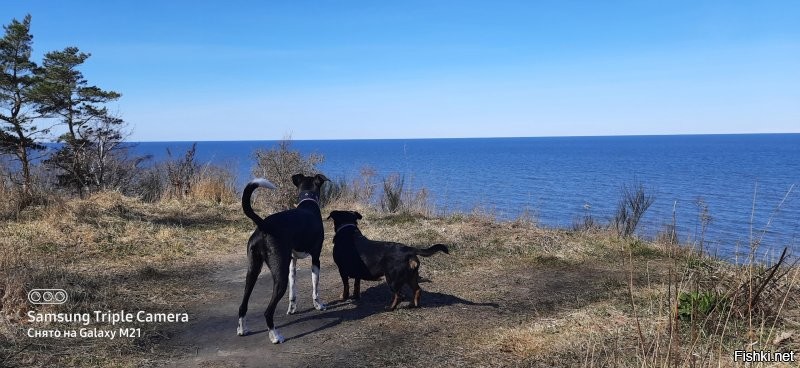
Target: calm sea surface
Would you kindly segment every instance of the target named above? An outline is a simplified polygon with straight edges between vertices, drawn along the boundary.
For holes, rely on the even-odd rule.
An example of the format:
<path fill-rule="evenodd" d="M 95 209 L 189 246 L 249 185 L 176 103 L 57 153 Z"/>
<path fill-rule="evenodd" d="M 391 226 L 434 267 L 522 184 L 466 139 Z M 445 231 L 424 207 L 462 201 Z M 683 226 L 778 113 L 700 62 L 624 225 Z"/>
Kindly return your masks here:
<path fill-rule="evenodd" d="M 644 218 L 639 233 L 652 237 L 676 216 L 681 240 L 692 242 L 701 238 L 700 208 L 706 206 L 711 219 L 705 235 L 706 249 L 732 261 L 745 255 L 751 238 L 762 238 L 759 255 L 774 258 L 785 246 L 800 256 L 800 134 L 771 134 L 767 135 L 727 135 L 444 139 L 346 140 L 293 141 L 293 148 L 307 154 L 312 152 L 324 155 L 325 160 L 320 169 L 330 178 L 357 178 L 362 167 L 370 166 L 377 173 L 376 181 L 392 173 L 404 174 L 408 185 L 428 188 L 437 210 L 441 212 L 483 210 L 503 219 L 512 219 L 529 212 L 543 225 L 565 227 L 588 212 L 597 219 L 605 221 L 611 218 L 623 185 L 639 181 L 655 195 L 655 202 Z M 252 141 L 220 142 L 197 142 L 197 161 L 222 164 L 235 169 L 241 185 L 251 177 L 254 149 L 274 147 L 275 141 Z M 192 142 L 140 142 L 135 149 L 139 154 L 153 154 L 155 160 L 165 159 L 167 147 L 179 157 Z"/>

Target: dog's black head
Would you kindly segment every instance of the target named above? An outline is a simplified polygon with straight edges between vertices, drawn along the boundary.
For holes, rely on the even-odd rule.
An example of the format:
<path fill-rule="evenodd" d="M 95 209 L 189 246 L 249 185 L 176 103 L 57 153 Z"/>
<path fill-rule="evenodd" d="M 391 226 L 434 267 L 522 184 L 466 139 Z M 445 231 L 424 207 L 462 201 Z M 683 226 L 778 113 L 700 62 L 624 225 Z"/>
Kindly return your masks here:
<path fill-rule="evenodd" d="M 334 227 L 337 229 L 344 225 L 352 224 L 353 225 L 357 225 L 357 220 L 362 219 L 362 215 L 355 211 L 344 211 L 336 210 L 331 212 L 327 219 L 334 219 Z"/>
<path fill-rule="evenodd" d="M 322 174 L 317 174 L 313 176 L 306 176 L 302 174 L 296 174 L 292 176 L 292 181 L 295 186 L 301 191 L 313 191 L 319 193 L 321 186 L 325 182 L 330 180 Z"/>
<path fill-rule="evenodd" d="M 308 199 L 319 200 L 320 191 L 324 182 L 329 181 L 328 178 L 321 174 L 317 174 L 313 176 L 306 176 L 302 174 L 296 174 L 292 176 L 292 181 L 299 191 L 299 200 Z"/>

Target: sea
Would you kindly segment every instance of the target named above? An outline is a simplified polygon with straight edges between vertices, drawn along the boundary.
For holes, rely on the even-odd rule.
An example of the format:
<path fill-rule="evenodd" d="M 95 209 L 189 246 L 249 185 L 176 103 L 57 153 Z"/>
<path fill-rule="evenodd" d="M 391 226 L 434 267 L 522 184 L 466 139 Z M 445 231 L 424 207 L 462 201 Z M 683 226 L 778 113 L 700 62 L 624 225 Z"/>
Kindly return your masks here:
<path fill-rule="evenodd" d="M 394 174 L 404 176 L 407 189 L 426 189 L 437 213 L 476 212 L 502 220 L 529 219 L 543 226 L 569 228 L 587 216 L 607 224 L 613 217 L 624 187 L 632 188 L 640 183 L 655 200 L 644 216 L 637 231 L 639 237 L 652 238 L 674 223 L 680 241 L 732 262 L 745 262 L 753 244 L 757 244 L 756 259 L 766 262 L 774 261 L 785 247 L 794 258 L 800 255 L 800 134 L 743 134 L 738 135 L 607 136 L 591 137 L 322 140 L 293 140 L 290 147 L 306 155 L 314 153 L 325 157 L 318 169 L 331 179 L 354 180 L 367 168 L 375 173 L 375 182 Z M 253 176 L 254 151 L 274 148 L 278 141 L 201 141 L 197 142 L 137 142 L 134 147 L 135 153 L 152 155 L 154 162 L 174 157 L 180 157 L 193 143 L 197 143 L 196 158 L 198 163 L 221 165 L 233 170 L 240 188 Z"/>

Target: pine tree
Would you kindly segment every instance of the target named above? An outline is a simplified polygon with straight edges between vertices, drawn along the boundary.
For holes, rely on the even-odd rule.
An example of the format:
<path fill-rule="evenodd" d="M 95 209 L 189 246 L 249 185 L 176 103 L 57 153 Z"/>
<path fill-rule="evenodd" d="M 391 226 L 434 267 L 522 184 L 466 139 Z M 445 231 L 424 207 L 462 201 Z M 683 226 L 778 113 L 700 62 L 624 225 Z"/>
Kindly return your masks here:
<path fill-rule="evenodd" d="M 37 81 L 35 73 L 37 69 L 36 64 L 30 60 L 31 56 L 33 37 L 30 33 L 30 26 L 31 16 L 27 15 L 21 23 L 15 19 L 8 25 L 3 27 L 6 32 L 0 42 L 0 153 L 10 154 L 19 162 L 22 178 L 20 184 L 23 196 L 30 197 L 32 184 L 31 166 L 32 156 L 33 151 L 45 149 L 37 140 L 47 134 L 47 129 L 38 129 L 34 123 L 34 101 L 31 93 Z"/>
<path fill-rule="evenodd" d="M 50 52 L 45 55 L 43 66 L 38 74 L 40 78 L 34 93 L 38 106 L 37 111 L 45 116 L 57 119 L 67 129 L 57 140 L 64 144 L 46 161 L 47 165 L 58 170 L 59 185 L 73 188 L 83 195 L 94 189 L 101 189 L 104 185 L 104 163 L 102 154 L 107 148 L 102 146 L 111 136 L 113 141 L 121 140 L 120 126 L 124 123 L 121 119 L 110 114 L 105 104 L 118 99 L 121 95 L 116 92 L 103 90 L 96 86 L 90 86 L 78 68 L 89 58 L 91 54 L 84 53 L 75 47 L 68 47 L 63 50 Z"/>

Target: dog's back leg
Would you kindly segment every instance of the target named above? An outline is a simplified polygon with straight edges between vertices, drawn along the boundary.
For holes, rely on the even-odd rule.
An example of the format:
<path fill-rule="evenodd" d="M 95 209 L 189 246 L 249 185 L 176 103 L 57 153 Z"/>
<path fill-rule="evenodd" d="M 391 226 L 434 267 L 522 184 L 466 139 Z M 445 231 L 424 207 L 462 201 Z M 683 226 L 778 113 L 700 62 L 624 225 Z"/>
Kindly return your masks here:
<path fill-rule="evenodd" d="M 284 342 L 283 337 L 274 326 L 274 314 L 278 303 L 285 293 L 287 289 L 289 268 L 289 263 L 292 255 L 288 254 L 283 257 L 276 255 L 272 255 L 267 261 L 269 267 L 273 278 L 273 290 L 271 298 L 267 308 L 264 314 L 269 332 L 270 341 L 275 344 Z"/>
<path fill-rule="evenodd" d="M 394 310 L 402 299 L 401 292 L 402 287 L 405 283 L 405 280 L 397 275 L 392 275 L 386 274 L 386 282 L 393 294 L 392 304 L 386 308 L 391 311 Z"/>
<path fill-rule="evenodd" d="M 420 298 L 421 294 L 421 289 L 419 285 L 419 273 L 418 268 L 414 268 L 408 282 L 409 285 L 414 293 L 412 307 L 419 307 Z"/>
<path fill-rule="evenodd" d="M 248 307 L 248 302 L 263 265 L 264 261 L 262 255 L 257 251 L 251 251 L 248 251 L 249 264 L 246 278 L 244 296 L 238 312 L 238 324 L 237 333 L 240 337 L 246 335 L 248 332 L 245 325 L 245 317 Z"/>

